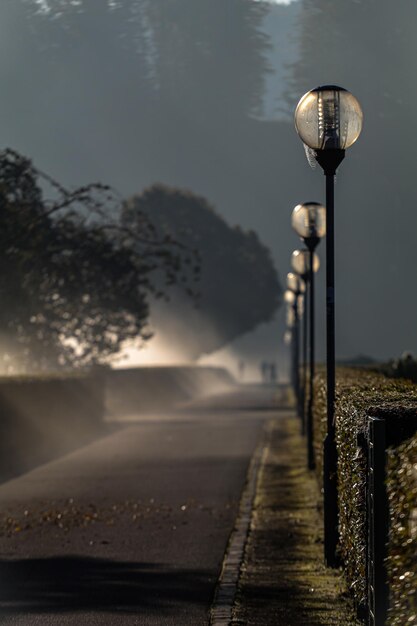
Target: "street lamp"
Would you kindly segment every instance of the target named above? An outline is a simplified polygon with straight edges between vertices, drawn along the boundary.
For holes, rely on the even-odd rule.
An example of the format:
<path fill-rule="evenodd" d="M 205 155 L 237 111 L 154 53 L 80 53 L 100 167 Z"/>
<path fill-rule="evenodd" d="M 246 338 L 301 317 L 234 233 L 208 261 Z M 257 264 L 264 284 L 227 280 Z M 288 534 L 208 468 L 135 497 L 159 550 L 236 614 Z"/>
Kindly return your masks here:
<path fill-rule="evenodd" d="M 296 304 L 296 297 L 293 291 L 287 289 L 284 294 L 284 300 L 287 304 L 286 315 L 286 322 L 287 330 L 289 330 L 289 335 L 286 336 L 290 338 L 291 361 L 290 374 L 291 384 L 295 395 L 297 398 L 298 388 L 298 378 L 297 374 L 298 370 L 299 341 L 298 326 L 298 312 Z"/>
<path fill-rule="evenodd" d="M 304 286 L 307 283 L 311 267 L 313 272 L 317 272 L 320 266 L 320 261 L 318 256 L 314 253 L 312 258 L 307 248 L 293 251 L 291 258 L 291 266 L 294 272 L 300 276 L 303 280 Z M 305 416 L 304 411 L 305 407 L 305 403 L 307 363 L 307 316 L 305 315 L 303 320 L 304 322 L 304 334 L 303 351 L 304 355 L 303 362 L 304 366 L 303 371 L 303 390 L 304 398 L 300 398 L 299 407 L 300 416 L 302 419 L 302 434 L 305 434 Z M 312 260 L 312 267 L 311 264 L 311 258 Z"/>
<path fill-rule="evenodd" d="M 291 352 L 292 346 L 292 326 L 288 324 L 283 337 L 283 341 L 284 345 L 288 348 L 290 353 L 289 366 L 287 369 L 289 369 L 289 377 L 292 384 L 293 369 L 292 356 Z"/>
<path fill-rule="evenodd" d="M 305 291 L 305 282 L 297 275 L 291 272 L 287 274 L 287 290 L 284 295 L 284 299 L 290 307 L 287 313 L 287 325 L 292 327 L 293 353 L 293 383 L 295 395 L 297 399 L 298 413 L 301 418 L 300 383 L 299 364 L 300 348 L 300 318 L 302 315 L 301 297 Z"/>
<path fill-rule="evenodd" d="M 298 274 L 301 278 L 305 279 L 308 275 L 310 271 L 311 264 L 310 257 L 310 253 L 308 249 L 301 249 L 293 251 L 291 258 L 291 266 L 294 272 Z M 312 268 L 314 272 L 317 272 L 320 267 L 320 260 L 317 254 L 314 252 L 312 259 Z"/>
<path fill-rule="evenodd" d="M 295 127 L 302 141 L 310 148 L 317 151 L 344 150 L 350 147 L 358 138 L 361 132 L 363 123 L 363 114 L 359 102 L 351 93 L 340 87 L 333 85 L 324 85 L 307 92 L 300 100 L 295 111 Z"/>
<path fill-rule="evenodd" d="M 325 537 L 325 555 L 328 565 L 337 565 L 336 552 L 338 541 L 337 476 L 337 453 L 335 439 L 334 408 L 335 396 L 335 311 L 334 288 L 334 179 L 337 168 L 344 158 L 345 152 L 358 138 L 362 129 L 363 115 L 359 102 L 349 91 L 334 85 L 326 85 L 315 88 L 304 95 L 298 103 L 295 113 L 295 127 L 301 139 L 312 153 L 326 175 L 326 308 L 327 360 L 327 433 L 324 443 L 324 515 Z"/>
<path fill-rule="evenodd" d="M 287 286 L 288 290 L 289 290 L 295 294 L 301 295 L 301 294 L 305 293 L 305 284 L 302 278 L 297 274 L 293 272 L 289 272 L 287 275 Z"/>
<path fill-rule="evenodd" d="M 292 332 L 290 328 L 291 327 L 288 327 L 285 332 L 283 338 L 284 345 L 289 346 L 291 342 L 292 338 Z"/>
<path fill-rule="evenodd" d="M 307 445 L 308 465 L 309 469 L 314 469 L 315 465 L 314 452 L 313 413 L 314 391 L 315 357 L 315 332 L 314 315 L 315 307 L 314 274 L 313 270 L 315 249 L 326 231 L 326 211 L 324 207 L 318 203 L 314 202 L 300 204 L 295 207 L 292 214 L 292 225 L 295 231 L 303 240 L 309 252 L 309 270 L 305 279 L 306 283 L 309 287 L 309 335 L 310 339 L 309 352 L 310 369 L 309 380 L 309 394 L 307 414 Z M 296 265 L 302 261 L 296 260 Z"/>
<path fill-rule="evenodd" d="M 295 231 L 304 241 L 308 240 L 309 242 L 313 239 L 313 250 L 317 245 L 321 238 L 325 236 L 326 232 L 326 210 L 322 205 L 316 202 L 307 202 L 296 206 L 292 213 L 291 223 Z"/>

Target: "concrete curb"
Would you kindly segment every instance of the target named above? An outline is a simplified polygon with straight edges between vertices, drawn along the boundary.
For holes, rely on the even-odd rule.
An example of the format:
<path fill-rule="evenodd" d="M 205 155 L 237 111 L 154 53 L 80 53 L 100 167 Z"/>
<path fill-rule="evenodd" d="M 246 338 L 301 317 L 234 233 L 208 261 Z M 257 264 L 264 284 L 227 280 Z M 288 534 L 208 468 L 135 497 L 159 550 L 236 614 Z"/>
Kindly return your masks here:
<path fill-rule="evenodd" d="M 269 423 L 264 426 L 260 440 L 251 461 L 245 486 L 242 495 L 239 508 L 239 513 L 225 555 L 211 611 L 210 626 L 227 626 L 231 623 L 236 594 L 243 561 L 252 518 L 252 510 L 256 494 L 259 472 L 266 458 L 270 433 Z"/>

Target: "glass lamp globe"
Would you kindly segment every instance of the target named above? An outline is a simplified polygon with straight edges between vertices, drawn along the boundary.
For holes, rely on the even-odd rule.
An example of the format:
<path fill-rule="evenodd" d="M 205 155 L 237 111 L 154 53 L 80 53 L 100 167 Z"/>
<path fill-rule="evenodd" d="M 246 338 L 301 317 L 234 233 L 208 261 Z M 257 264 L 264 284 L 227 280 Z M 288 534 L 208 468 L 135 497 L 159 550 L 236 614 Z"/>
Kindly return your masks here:
<path fill-rule="evenodd" d="M 287 307 L 286 314 L 286 324 L 288 328 L 293 328 L 295 325 L 295 316 L 294 309 L 291 305 L 290 307 Z"/>
<path fill-rule="evenodd" d="M 289 305 L 294 305 L 296 297 L 295 293 L 292 290 L 288 289 L 287 289 L 284 294 L 284 301 Z"/>
<path fill-rule="evenodd" d="M 297 132 L 304 143 L 314 150 L 340 149 L 344 150 L 352 145 L 358 138 L 361 132 L 363 123 L 363 112 L 357 99 L 348 91 L 340 87 L 332 85 L 324 85 L 307 92 L 300 100 L 295 110 L 295 125 Z"/>
<path fill-rule="evenodd" d="M 296 250 L 292 253 L 291 260 L 291 266 L 294 272 L 295 272 L 301 276 L 306 276 L 310 271 L 310 252 L 307 250 Z M 320 266 L 320 261 L 318 255 L 314 252 L 313 259 L 313 271 L 317 272 Z"/>
<path fill-rule="evenodd" d="M 325 207 L 318 203 L 314 202 L 310 202 L 308 203 L 300 204 L 295 207 L 293 211 L 291 220 L 293 229 L 302 239 L 312 238 L 316 238 L 320 239 L 326 235 L 326 211 Z"/>
<path fill-rule="evenodd" d="M 305 283 L 300 276 L 290 271 L 287 275 L 287 288 L 296 294 L 305 293 L 306 289 Z"/>

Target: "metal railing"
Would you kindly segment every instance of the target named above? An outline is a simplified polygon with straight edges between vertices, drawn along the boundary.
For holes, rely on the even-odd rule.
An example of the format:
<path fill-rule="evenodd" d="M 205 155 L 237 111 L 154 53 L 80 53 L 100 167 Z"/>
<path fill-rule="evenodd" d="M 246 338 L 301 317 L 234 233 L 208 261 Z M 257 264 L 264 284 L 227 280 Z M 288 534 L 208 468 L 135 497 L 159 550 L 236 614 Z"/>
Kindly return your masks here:
<path fill-rule="evenodd" d="M 367 578 L 368 600 L 368 626 L 384 626 L 386 621 L 388 605 L 388 588 L 385 564 L 389 527 L 389 517 L 388 502 L 385 484 L 386 466 L 386 433 L 385 420 L 377 417 L 368 416 L 367 461 Z"/>
<path fill-rule="evenodd" d="M 387 573 L 385 565 L 389 543 L 390 521 L 390 515 L 386 482 L 387 477 L 386 472 L 387 449 L 392 446 L 396 447 L 417 432 L 417 426 L 414 408 L 410 413 L 406 410 L 393 413 L 389 410 L 377 409 L 374 415 L 368 415 L 367 422 L 367 435 L 364 439 L 367 460 L 366 497 L 367 553 L 367 626 L 385 626 L 389 608 L 389 587 Z"/>

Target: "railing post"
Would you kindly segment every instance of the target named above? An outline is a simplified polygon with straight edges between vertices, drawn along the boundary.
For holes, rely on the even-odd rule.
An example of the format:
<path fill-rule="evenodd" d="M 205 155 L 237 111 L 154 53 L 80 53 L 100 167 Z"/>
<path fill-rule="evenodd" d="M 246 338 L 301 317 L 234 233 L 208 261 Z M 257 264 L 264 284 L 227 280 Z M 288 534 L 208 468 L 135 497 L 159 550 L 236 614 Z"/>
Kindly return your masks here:
<path fill-rule="evenodd" d="M 369 626 L 384 626 L 386 622 L 388 603 L 388 588 L 385 561 L 388 537 L 389 522 L 387 494 L 385 482 L 386 478 L 386 427 L 384 419 L 368 416 L 368 426 L 369 430 L 368 441 L 367 501 L 367 527 L 368 531 L 367 566 L 368 610 L 369 617 L 368 622 Z"/>

